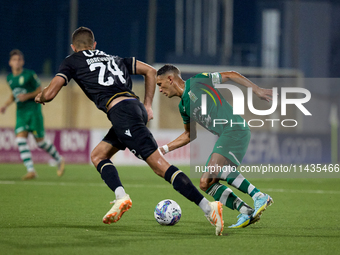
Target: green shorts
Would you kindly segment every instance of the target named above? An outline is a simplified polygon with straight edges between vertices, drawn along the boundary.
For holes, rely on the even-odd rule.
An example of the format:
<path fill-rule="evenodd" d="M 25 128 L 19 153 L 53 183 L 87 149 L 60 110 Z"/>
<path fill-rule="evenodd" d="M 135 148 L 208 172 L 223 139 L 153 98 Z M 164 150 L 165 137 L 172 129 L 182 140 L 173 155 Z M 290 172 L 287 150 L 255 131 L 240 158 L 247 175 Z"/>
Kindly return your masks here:
<path fill-rule="evenodd" d="M 27 110 L 25 111 L 17 111 L 16 125 L 15 130 L 15 134 L 25 131 L 31 132 L 34 136 L 36 138 L 40 138 L 44 137 L 45 134 L 43 120 L 43 116 L 41 110 L 37 111 L 38 110 L 32 111 L 34 110 Z"/>
<path fill-rule="evenodd" d="M 240 131 L 234 131 L 224 132 L 219 138 L 215 144 L 213 150 L 206 163 L 207 166 L 213 153 L 217 153 L 225 157 L 237 166 L 241 164 L 243 158 L 246 153 L 251 136 L 250 130 L 244 130 Z"/>

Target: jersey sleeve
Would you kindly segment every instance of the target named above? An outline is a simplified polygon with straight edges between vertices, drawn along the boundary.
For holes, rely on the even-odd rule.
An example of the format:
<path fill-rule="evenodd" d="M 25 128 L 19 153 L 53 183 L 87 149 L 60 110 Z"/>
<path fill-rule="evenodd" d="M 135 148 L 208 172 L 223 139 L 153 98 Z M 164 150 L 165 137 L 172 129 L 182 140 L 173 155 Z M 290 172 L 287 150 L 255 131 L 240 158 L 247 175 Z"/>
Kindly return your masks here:
<path fill-rule="evenodd" d="M 215 87 L 216 84 L 218 84 L 222 83 L 222 77 L 220 73 L 218 72 L 213 72 L 215 73 L 210 73 L 210 78 L 211 76 L 213 86 Z"/>
<path fill-rule="evenodd" d="M 126 66 L 128 71 L 130 75 L 135 75 L 136 73 L 136 61 L 135 57 L 131 57 L 129 58 L 123 58 L 123 62 L 125 66 Z"/>
<path fill-rule="evenodd" d="M 37 89 L 39 86 L 40 88 L 41 83 L 40 80 L 37 75 L 33 70 L 32 72 L 32 83 L 34 88 Z"/>
<path fill-rule="evenodd" d="M 222 81 L 222 77 L 220 73 L 219 72 L 216 72 L 212 73 L 201 73 L 194 76 L 193 78 L 198 78 L 203 79 L 201 78 L 210 79 L 211 84 L 215 87 L 216 84 L 220 84 Z"/>
<path fill-rule="evenodd" d="M 65 79 L 65 84 L 63 85 L 67 85 L 72 78 L 73 69 L 70 63 L 70 60 L 68 56 L 62 63 L 59 68 L 58 73 L 57 72 L 56 76 L 59 76 Z"/>
<path fill-rule="evenodd" d="M 179 109 L 181 116 L 183 120 L 183 123 L 186 124 L 190 123 L 190 116 L 187 115 L 185 111 L 183 106 L 181 105 L 179 105 Z"/>

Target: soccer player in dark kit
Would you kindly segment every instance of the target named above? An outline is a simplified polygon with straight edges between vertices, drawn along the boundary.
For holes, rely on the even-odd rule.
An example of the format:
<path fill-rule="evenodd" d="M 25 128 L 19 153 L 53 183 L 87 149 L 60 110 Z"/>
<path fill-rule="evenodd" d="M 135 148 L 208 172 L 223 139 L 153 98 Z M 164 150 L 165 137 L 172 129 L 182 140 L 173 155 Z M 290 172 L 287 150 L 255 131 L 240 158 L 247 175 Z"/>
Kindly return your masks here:
<path fill-rule="evenodd" d="M 201 208 L 207 218 L 215 227 L 215 235 L 221 235 L 223 230 L 223 218 L 222 213 L 223 207 L 220 202 L 209 202 L 196 188 L 188 177 L 180 170 L 166 161 L 158 149 L 158 146 L 151 133 L 146 126 L 147 121 L 153 118 L 151 106 L 156 84 L 156 69 L 134 58 L 122 58 L 104 53 L 103 51 L 97 50 L 93 32 L 89 28 L 81 27 L 73 31 L 71 48 L 75 52 L 63 61 L 58 72 L 49 85 L 40 93 L 36 96 L 35 101 L 42 104 L 51 101 L 70 80 L 74 79 L 90 100 L 96 104 L 97 108 L 105 112 L 112 125 L 107 134 L 91 153 L 91 160 L 105 182 L 115 194 L 116 200 L 113 206 L 102 219 L 105 224 L 117 222 L 125 211 L 131 208 L 132 202 L 122 185 L 117 170 L 110 159 L 117 151 L 127 148 L 139 158 L 145 161 L 155 173 L 173 185 L 174 189 Z M 145 79 L 145 92 L 144 105 L 132 91 L 132 83 L 130 75 L 143 75 Z"/>

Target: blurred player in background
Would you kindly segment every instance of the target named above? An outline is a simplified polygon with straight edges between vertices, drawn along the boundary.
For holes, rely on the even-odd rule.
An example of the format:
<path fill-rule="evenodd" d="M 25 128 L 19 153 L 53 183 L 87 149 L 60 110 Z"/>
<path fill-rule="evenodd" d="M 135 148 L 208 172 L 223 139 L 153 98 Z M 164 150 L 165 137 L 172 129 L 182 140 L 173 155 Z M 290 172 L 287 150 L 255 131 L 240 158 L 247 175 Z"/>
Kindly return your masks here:
<path fill-rule="evenodd" d="M 24 58 L 23 54 L 20 50 L 16 49 L 10 52 L 9 67 L 10 65 L 12 73 L 7 76 L 7 81 L 12 91 L 12 94 L 0 109 L 1 113 L 5 113 L 7 107 L 15 101 L 17 105 L 15 135 L 16 133 L 16 142 L 18 146 L 21 158 L 27 169 L 27 174 L 21 178 L 27 180 L 36 178 L 37 174 L 34 168 L 31 152 L 27 143 L 28 134 L 32 133 L 39 147 L 48 153 L 57 161 L 58 165 L 57 175 L 62 176 L 64 172 L 64 159 L 59 154 L 55 147 L 51 142 L 44 138 L 45 135 L 41 105 L 35 104 L 34 99 L 37 94 L 41 92 L 40 82 L 35 72 L 24 68 Z"/>
<path fill-rule="evenodd" d="M 215 84 L 220 84 L 230 80 L 246 87 L 251 87 L 256 95 L 260 98 L 267 101 L 271 100 L 272 90 L 260 88 L 240 74 L 234 71 L 218 73 L 204 73 L 198 74 L 185 82 L 181 77 L 180 70 L 174 65 L 167 64 L 158 70 L 157 75 L 157 82 L 160 92 L 171 98 L 175 96 L 180 97 L 179 111 L 183 119 L 185 132 L 173 141 L 166 145 L 160 148 L 163 154 L 181 147 L 187 144 L 196 138 L 196 122 L 209 131 L 219 137 L 210 156 L 207 161 L 206 166 L 220 167 L 223 171 L 211 173 L 208 171 L 202 174 L 200 182 L 200 188 L 215 199 L 233 210 L 235 209 L 240 212 L 239 218 L 236 224 L 229 226 L 232 228 L 238 228 L 245 227 L 258 221 L 262 213 L 274 200 L 268 195 L 263 193 L 242 176 L 236 169 L 242 160 L 246 152 L 250 138 L 250 129 L 242 117 L 238 115 L 233 115 L 233 110 L 231 106 L 215 88 Z M 251 196 L 254 201 L 255 210 L 249 206 L 233 193 L 232 190 L 218 182 L 221 180 L 225 181 L 239 190 Z M 201 94 L 212 95 L 207 98 L 207 107 L 205 115 L 201 114 Z M 213 124 L 213 119 L 227 119 L 229 124 L 217 125 Z M 231 122 L 238 124 L 230 125 Z M 219 103 L 215 104 L 214 99 Z"/>
<path fill-rule="evenodd" d="M 110 160 L 115 153 L 127 147 L 137 157 L 146 161 L 156 174 L 160 176 L 173 185 L 174 189 L 191 201 L 196 203 L 203 211 L 208 219 L 216 228 L 215 234 L 220 236 L 223 230 L 222 204 L 218 202 L 209 202 L 195 187 L 187 176 L 175 166 L 169 164 L 158 150 L 158 146 L 151 133 L 145 125 L 153 116 L 153 112 L 151 107 L 156 85 L 156 69 L 134 58 L 122 58 L 110 55 L 96 49 L 96 44 L 93 33 L 89 28 L 81 27 L 73 31 L 71 48 L 75 52 L 63 61 L 58 72 L 49 85 L 43 91 L 36 96 L 35 101 L 43 104 L 52 100 L 61 89 L 65 85 L 73 78 L 91 101 L 95 103 L 98 109 L 106 113 L 108 118 L 111 122 L 112 127 L 104 138 L 91 153 L 91 160 L 105 182 L 111 190 L 115 193 L 116 199 L 112 208 L 102 219 L 105 224 L 117 222 L 126 211 L 132 206 L 132 202 L 122 185 L 116 168 Z M 140 102 L 132 90 L 132 83 L 130 75 L 143 75 L 145 79 L 145 90 L 144 105 Z"/>

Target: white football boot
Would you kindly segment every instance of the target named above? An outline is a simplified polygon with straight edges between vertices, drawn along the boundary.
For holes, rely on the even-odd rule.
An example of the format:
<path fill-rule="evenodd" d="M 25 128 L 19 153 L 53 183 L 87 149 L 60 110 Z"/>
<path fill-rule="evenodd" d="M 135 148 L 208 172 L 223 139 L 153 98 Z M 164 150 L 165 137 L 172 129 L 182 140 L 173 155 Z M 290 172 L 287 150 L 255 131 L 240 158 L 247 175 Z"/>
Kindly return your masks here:
<path fill-rule="evenodd" d="M 132 202 L 128 194 L 127 193 L 124 197 L 118 200 L 111 202 L 111 204 L 114 203 L 113 207 L 111 208 L 103 218 L 103 223 L 108 224 L 114 223 L 118 221 L 125 212 L 131 208 L 132 204 Z"/>
<path fill-rule="evenodd" d="M 216 201 L 214 202 L 209 202 L 210 208 L 211 206 L 211 210 L 210 212 L 206 217 L 211 224 L 216 227 L 215 232 L 217 236 L 222 235 L 223 230 L 224 226 L 223 216 L 222 214 L 223 210 L 223 206 L 221 202 Z"/>

